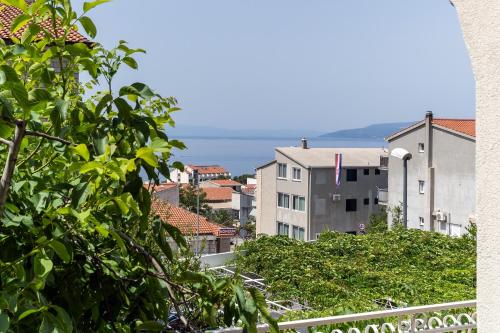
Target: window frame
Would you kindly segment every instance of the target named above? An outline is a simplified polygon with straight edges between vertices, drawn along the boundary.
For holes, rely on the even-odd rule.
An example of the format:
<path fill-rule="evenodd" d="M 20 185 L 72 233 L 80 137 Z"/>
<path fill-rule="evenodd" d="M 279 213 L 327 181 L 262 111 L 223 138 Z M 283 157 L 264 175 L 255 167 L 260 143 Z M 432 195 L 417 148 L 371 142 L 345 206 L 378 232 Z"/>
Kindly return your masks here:
<path fill-rule="evenodd" d="M 292 238 L 296 240 L 303 241 L 305 240 L 305 228 L 293 225 L 292 226 Z M 297 237 L 296 235 L 297 233 Z"/>
<path fill-rule="evenodd" d="M 418 188 L 419 194 L 425 194 L 425 181 L 423 180 L 418 180 Z"/>
<path fill-rule="evenodd" d="M 286 193 L 280 192 L 278 192 L 277 195 L 277 207 L 280 208 L 286 209 L 290 209 L 290 195 Z M 280 205 L 280 195 L 282 198 L 282 205 Z M 286 201 L 285 199 L 286 197 Z M 286 206 L 285 204 L 286 202 Z"/>
<path fill-rule="evenodd" d="M 304 212 L 306 211 L 305 202 L 305 196 L 296 195 L 292 195 L 292 203 L 291 208 L 293 211 Z M 303 201 L 303 207 L 302 211 L 300 208 L 301 204 L 301 198 Z M 297 204 L 299 209 L 296 209 L 295 200 L 296 198 L 297 200 Z"/>
<path fill-rule="evenodd" d="M 357 199 L 355 198 L 348 198 L 350 199 L 346 199 L 345 210 L 347 212 L 357 212 Z M 352 209 L 352 205 L 350 209 L 348 203 L 349 202 L 354 202 L 354 209 Z"/>
<path fill-rule="evenodd" d="M 292 180 L 295 181 L 302 181 L 302 171 L 301 173 L 302 169 L 299 167 L 292 167 Z M 299 178 L 294 177 L 296 176 L 296 171 L 298 171 L 298 174 Z"/>
<path fill-rule="evenodd" d="M 277 222 L 277 235 L 287 236 L 289 239 L 290 235 L 290 225 L 287 223 L 282 222 L 278 221 Z M 280 224 L 283 228 L 283 231 L 287 230 L 286 231 L 288 232 L 285 234 L 280 232 Z"/>
<path fill-rule="evenodd" d="M 357 182 L 358 180 L 358 169 L 353 168 L 349 168 L 347 169 L 346 170 L 346 182 Z M 352 177 L 352 176 L 354 173 L 354 181 Z"/>
<path fill-rule="evenodd" d="M 277 178 L 280 179 L 288 179 L 288 172 L 287 164 L 285 163 L 277 163 L 277 169 L 278 167 L 277 174 Z M 284 171 L 284 176 L 282 176 L 282 171 Z"/>

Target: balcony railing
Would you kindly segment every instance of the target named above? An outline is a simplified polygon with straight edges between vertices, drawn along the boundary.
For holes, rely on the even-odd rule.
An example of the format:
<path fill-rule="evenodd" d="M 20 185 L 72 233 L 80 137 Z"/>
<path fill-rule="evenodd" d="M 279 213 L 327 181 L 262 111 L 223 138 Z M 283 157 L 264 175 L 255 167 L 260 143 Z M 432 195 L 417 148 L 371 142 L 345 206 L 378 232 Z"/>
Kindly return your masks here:
<path fill-rule="evenodd" d="M 403 308 L 391 310 L 379 311 L 319 318 L 300 320 L 279 323 L 279 329 L 303 332 L 310 330 L 318 332 L 339 333 L 436 333 L 440 332 L 467 333 L 477 332 L 476 313 L 475 314 L 476 300 L 459 302 Z M 244 332 L 242 328 L 235 327 L 211 331 L 219 333 L 237 333 Z M 257 329 L 259 333 L 269 331 L 269 325 L 261 325 Z"/>

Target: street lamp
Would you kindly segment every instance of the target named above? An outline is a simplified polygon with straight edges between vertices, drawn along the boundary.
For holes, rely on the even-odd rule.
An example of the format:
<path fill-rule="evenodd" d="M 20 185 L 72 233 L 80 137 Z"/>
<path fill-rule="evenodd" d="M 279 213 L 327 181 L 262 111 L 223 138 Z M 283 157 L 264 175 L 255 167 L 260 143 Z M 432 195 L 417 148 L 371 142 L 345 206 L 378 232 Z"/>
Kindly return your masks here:
<path fill-rule="evenodd" d="M 408 229 L 407 221 L 407 161 L 411 159 L 412 157 L 411 153 L 410 153 L 406 150 L 402 148 L 396 148 L 391 151 L 391 156 L 395 157 L 399 159 L 403 160 L 404 171 L 403 180 L 403 224 L 405 229 Z"/>

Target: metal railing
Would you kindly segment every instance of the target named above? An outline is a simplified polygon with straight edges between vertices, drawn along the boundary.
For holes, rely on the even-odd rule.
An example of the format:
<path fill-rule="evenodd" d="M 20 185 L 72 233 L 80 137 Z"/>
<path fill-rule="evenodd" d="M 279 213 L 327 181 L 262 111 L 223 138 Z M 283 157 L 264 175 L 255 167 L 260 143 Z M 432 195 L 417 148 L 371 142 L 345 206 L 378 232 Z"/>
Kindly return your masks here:
<path fill-rule="evenodd" d="M 474 310 L 477 302 L 473 301 L 467 301 L 412 307 L 390 310 L 327 317 L 292 321 L 279 323 L 279 329 L 301 332 L 307 332 L 309 328 L 316 332 L 341 333 L 437 333 L 441 332 L 466 333 L 477 332 L 476 314 Z M 234 327 L 211 331 L 219 333 L 237 333 L 244 332 L 242 328 Z M 257 332 L 266 332 L 270 330 L 268 324 L 257 326 Z"/>

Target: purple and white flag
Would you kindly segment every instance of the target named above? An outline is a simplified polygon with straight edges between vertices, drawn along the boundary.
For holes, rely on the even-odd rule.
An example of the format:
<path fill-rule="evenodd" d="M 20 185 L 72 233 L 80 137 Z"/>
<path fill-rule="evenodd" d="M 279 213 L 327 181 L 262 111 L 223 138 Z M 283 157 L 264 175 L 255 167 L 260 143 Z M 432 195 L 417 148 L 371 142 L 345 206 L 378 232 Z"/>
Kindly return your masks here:
<path fill-rule="evenodd" d="M 342 154 L 335 154 L 335 182 L 337 186 L 339 186 L 341 182 L 341 178 L 342 162 Z"/>

